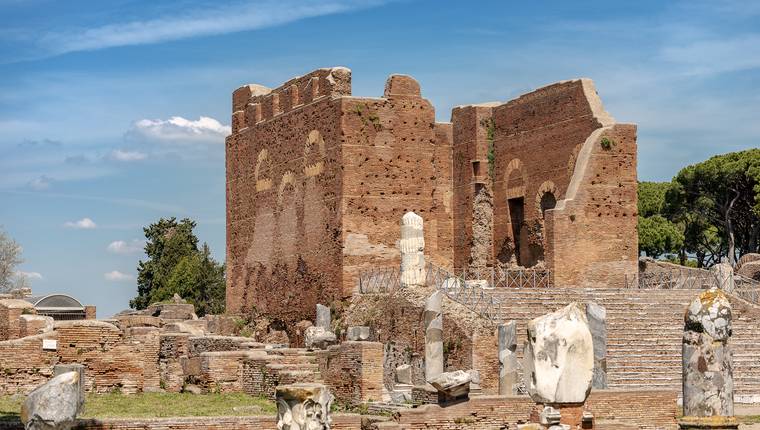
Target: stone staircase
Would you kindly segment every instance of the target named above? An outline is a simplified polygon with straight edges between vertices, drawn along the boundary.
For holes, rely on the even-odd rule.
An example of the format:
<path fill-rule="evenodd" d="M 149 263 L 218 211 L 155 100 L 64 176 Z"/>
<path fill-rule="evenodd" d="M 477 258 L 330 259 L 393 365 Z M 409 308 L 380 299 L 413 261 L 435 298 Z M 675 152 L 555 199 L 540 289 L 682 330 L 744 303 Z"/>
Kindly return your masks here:
<path fill-rule="evenodd" d="M 258 354 L 243 361 L 242 384 L 243 391 L 251 395 L 274 399 L 276 386 L 295 383 L 323 383 L 316 353 L 303 348 L 275 348 L 271 349 L 258 349 L 266 355 Z"/>
<path fill-rule="evenodd" d="M 528 320 L 564 306 L 573 301 L 594 301 L 607 308 L 608 350 L 608 380 L 610 388 L 627 389 L 648 389 L 657 388 L 681 391 L 681 345 L 684 312 L 688 303 L 699 293 L 695 290 L 586 289 L 527 289 L 495 288 L 488 292 L 500 301 L 500 316 L 502 321 L 515 320 L 518 325 L 518 350 L 521 357 Z M 735 391 L 736 400 L 740 402 L 760 402 L 760 345 L 757 341 L 760 337 L 760 325 L 757 318 L 742 311 L 742 307 L 735 307 L 733 338 Z"/>

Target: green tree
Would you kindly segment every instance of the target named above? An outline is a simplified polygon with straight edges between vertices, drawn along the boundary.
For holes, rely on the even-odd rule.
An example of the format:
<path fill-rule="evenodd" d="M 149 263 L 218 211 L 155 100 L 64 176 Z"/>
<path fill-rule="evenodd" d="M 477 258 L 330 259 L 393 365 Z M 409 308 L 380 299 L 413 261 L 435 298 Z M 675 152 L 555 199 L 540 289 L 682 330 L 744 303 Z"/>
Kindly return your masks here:
<path fill-rule="evenodd" d="M 639 250 L 645 252 L 649 257 L 657 258 L 666 253 L 675 253 L 682 249 L 684 240 L 684 235 L 681 229 L 675 224 L 666 219 L 660 215 L 655 215 L 648 217 L 638 217 L 639 246 Z"/>
<path fill-rule="evenodd" d="M 645 252 L 647 256 L 657 258 L 664 254 L 679 252 L 683 248 L 684 234 L 682 225 L 674 223 L 662 216 L 662 212 L 665 205 L 665 196 L 671 185 L 667 182 L 640 182 L 638 188 L 638 222 L 639 252 Z"/>
<path fill-rule="evenodd" d="M 670 220 L 682 223 L 685 227 L 684 251 L 695 253 L 707 265 L 717 263 L 722 256 L 727 256 L 730 263 L 735 264 L 737 257 L 745 253 L 758 251 L 758 237 L 760 230 L 760 149 L 745 150 L 716 156 L 705 161 L 682 169 L 674 179 L 670 188 L 666 194 L 666 204 L 664 211 Z"/>
<path fill-rule="evenodd" d="M 176 218 L 162 219 L 144 228 L 146 240 L 145 252 L 148 259 L 138 262 L 138 295 L 130 301 L 130 307 L 137 309 L 144 309 L 152 303 L 168 300 L 176 293 L 196 306 L 196 312 L 200 315 L 207 313 L 220 313 L 224 311 L 224 293 L 225 281 L 224 266 L 211 258 L 208 245 L 204 243 L 202 249 L 198 250 L 198 240 L 193 231 L 197 223 L 189 219 L 183 219 L 177 223 Z"/>

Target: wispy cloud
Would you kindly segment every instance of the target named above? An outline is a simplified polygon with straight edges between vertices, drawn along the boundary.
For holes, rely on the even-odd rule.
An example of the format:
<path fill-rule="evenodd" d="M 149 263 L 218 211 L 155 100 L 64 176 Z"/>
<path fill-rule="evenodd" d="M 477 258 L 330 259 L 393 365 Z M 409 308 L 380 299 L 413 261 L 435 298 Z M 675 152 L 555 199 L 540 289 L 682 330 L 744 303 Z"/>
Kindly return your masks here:
<path fill-rule="evenodd" d="M 224 137 L 231 133 L 230 126 L 224 125 L 214 118 L 202 116 L 197 120 L 189 120 L 179 116 L 175 116 L 166 120 L 156 119 L 143 119 L 134 123 L 131 129 L 127 132 L 127 136 L 141 140 L 180 144 L 195 143 L 224 143 Z"/>
<path fill-rule="evenodd" d="M 38 177 L 31 180 L 28 184 L 30 188 L 37 191 L 44 190 L 48 189 L 53 181 L 51 178 L 45 175 L 42 175 Z"/>
<path fill-rule="evenodd" d="M 124 255 L 135 254 L 143 251 L 143 248 L 145 244 L 145 240 L 134 239 L 128 242 L 121 240 L 114 241 L 110 243 L 107 247 L 107 251 L 116 254 L 120 254 Z"/>
<path fill-rule="evenodd" d="M 79 229 L 95 229 L 97 226 L 95 222 L 91 219 L 86 217 L 76 221 L 69 221 L 64 223 L 64 226 L 68 228 Z"/>
<path fill-rule="evenodd" d="M 115 282 L 120 282 L 133 280 L 134 276 L 127 274 L 121 272 L 117 270 L 113 270 L 104 274 L 104 279 Z"/>
<path fill-rule="evenodd" d="M 388 0 L 331 0 L 327 1 L 309 0 L 262 0 L 239 2 L 213 7 L 199 8 L 151 19 L 114 23 L 88 28 L 71 29 L 48 32 L 41 37 L 39 44 L 44 47 L 53 55 L 79 51 L 95 50 L 114 47 L 150 44 L 201 36 L 215 35 L 266 28 L 285 24 L 307 18 L 333 14 L 380 5 Z"/>
<path fill-rule="evenodd" d="M 147 154 L 137 151 L 128 151 L 117 149 L 110 152 L 106 158 L 110 160 L 116 161 L 127 162 L 138 161 L 143 160 L 147 158 Z"/>

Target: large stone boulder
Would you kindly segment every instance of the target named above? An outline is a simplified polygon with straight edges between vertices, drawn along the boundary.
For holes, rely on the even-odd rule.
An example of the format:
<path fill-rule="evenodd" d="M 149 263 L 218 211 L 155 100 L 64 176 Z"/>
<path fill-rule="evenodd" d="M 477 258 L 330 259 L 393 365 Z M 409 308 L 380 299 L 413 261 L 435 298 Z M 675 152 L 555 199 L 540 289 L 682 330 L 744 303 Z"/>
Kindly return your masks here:
<path fill-rule="evenodd" d="M 21 420 L 27 430 L 68 430 L 74 425 L 77 414 L 81 411 L 84 401 L 81 395 L 79 372 L 71 371 L 56 376 L 30 393 L 23 404 L 21 412 Z"/>
<path fill-rule="evenodd" d="M 554 404 L 561 403 L 581 403 L 585 401 L 591 389 L 594 367 L 594 357 L 593 342 L 584 307 L 576 303 L 572 303 L 564 308 L 530 321 L 528 325 L 528 338 L 525 349 L 524 366 L 525 385 L 532 399 L 537 402 Z"/>
<path fill-rule="evenodd" d="M 683 401 L 684 415 L 696 417 L 730 416 L 734 415 L 733 395 L 732 354 L 728 344 L 732 331 L 732 312 L 730 303 L 726 295 L 720 289 L 715 288 L 703 292 L 691 302 L 686 311 L 682 353 L 683 367 Z"/>
<path fill-rule="evenodd" d="M 760 281 L 760 260 L 753 261 L 748 261 L 738 268 L 736 273 L 741 276 L 757 281 Z"/>
<path fill-rule="evenodd" d="M 326 385 L 311 383 L 299 383 L 301 384 L 281 385 L 276 388 L 277 426 L 277 430 L 329 430 L 331 425 L 330 409 L 333 397 Z"/>
<path fill-rule="evenodd" d="M 306 348 L 311 349 L 325 349 L 331 345 L 339 343 L 335 334 L 321 327 L 313 326 L 307 328 L 304 334 L 304 339 Z"/>

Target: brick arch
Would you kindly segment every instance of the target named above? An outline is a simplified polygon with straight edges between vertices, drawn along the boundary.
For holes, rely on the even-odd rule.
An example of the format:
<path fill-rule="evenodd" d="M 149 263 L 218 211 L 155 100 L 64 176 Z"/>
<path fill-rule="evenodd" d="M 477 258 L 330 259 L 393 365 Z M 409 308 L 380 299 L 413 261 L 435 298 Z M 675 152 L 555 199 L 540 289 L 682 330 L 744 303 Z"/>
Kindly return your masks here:
<path fill-rule="evenodd" d="M 514 158 L 508 163 L 504 179 L 507 200 L 508 199 L 516 198 L 525 196 L 526 185 L 528 182 L 528 176 L 525 168 L 521 160 L 517 158 Z M 514 186 L 510 186 L 510 178 L 515 171 L 519 172 L 521 180 L 521 184 Z"/>
<path fill-rule="evenodd" d="M 542 183 L 539 187 L 535 197 L 535 202 L 538 215 L 543 213 L 541 205 L 543 198 L 545 194 L 550 193 L 554 196 L 556 202 L 557 194 L 557 187 L 552 181 L 548 180 Z"/>
<path fill-rule="evenodd" d="M 312 177 L 321 174 L 324 170 L 324 159 L 326 156 L 326 149 L 324 140 L 321 134 L 318 130 L 313 130 L 308 134 L 304 148 L 304 165 L 303 172 L 305 177 Z M 314 146 L 318 147 L 315 155 Z"/>
<path fill-rule="evenodd" d="M 256 191 L 259 192 L 268 190 L 272 188 L 272 182 L 271 178 L 262 175 L 269 175 L 271 172 L 267 148 L 263 148 L 258 154 L 254 172 L 254 178 Z"/>
<path fill-rule="evenodd" d="M 279 184 L 278 189 L 277 200 L 278 208 L 282 205 L 284 196 L 287 189 L 289 188 L 293 191 L 295 191 L 296 184 L 295 175 L 292 171 L 288 170 L 283 174 Z"/>

